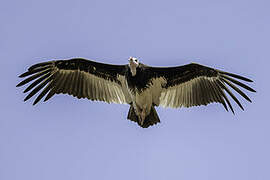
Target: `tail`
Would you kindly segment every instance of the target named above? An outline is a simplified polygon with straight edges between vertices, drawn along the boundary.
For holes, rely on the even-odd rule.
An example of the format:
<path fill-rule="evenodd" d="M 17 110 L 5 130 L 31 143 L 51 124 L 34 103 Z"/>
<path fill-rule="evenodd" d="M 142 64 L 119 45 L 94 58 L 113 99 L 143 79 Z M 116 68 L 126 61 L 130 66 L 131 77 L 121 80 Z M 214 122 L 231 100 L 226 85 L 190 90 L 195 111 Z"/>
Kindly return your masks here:
<path fill-rule="evenodd" d="M 147 117 L 146 115 L 146 117 L 143 124 L 141 125 L 139 119 L 139 118 L 136 114 L 133 106 L 131 105 L 129 110 L 127 119 L 131 120 L 132 121 L 137 122 L 139 126 L 140 126 L 143 128 L 148 128 L 148 127 L 158 123 L 160 122 L 160 120 L 156 111 L 153 105 L 151 108 L 150 113 Z"/>

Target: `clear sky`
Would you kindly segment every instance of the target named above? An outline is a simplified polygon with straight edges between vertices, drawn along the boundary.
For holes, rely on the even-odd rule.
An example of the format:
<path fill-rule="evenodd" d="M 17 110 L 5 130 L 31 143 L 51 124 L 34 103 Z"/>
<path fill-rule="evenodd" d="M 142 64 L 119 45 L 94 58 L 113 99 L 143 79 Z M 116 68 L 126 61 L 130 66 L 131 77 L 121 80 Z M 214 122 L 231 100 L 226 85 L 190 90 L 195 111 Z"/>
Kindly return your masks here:
<path fill-rule="evenodd" d="M 270 151 L 269 85 L 270 9 L 270 1 L 225 0 L 221 1 L 169 0 L 165 1 L 155 0 L 150 1 L 144 0 L 79 0 L 75 1 L 63 0 L 12 0 L 0 2 L 0 73 L 1 83 L 0 156 L 0 180 L 86 180 L 93 179 L 168 180 L 266 180 L 270 179 L 269 169 Z M 66 95 L 56 95 L 47 102 L 32 106 L 33 98 L 24 104 L 23 88 L 14 87 L 20 80 L 17 76 L 23 72 L 32 64 L 48 60 L 81 57 L 114 64 L 126 64 L 129 56 L 138 57 L 143 63 L 155 66 L 167 66 L 180 65 L 195 62 L 242 75 L 255 80 L 250 84 L 258 93 L 247 93 L 254 103 L 248 103 L 238 96 L 245 108 L 244 112 L 234 104 L 236 115 L 226 112 L 221 105 L 214 104 L 200 107 L 176 109 L 157 108 L 162 123 L 144 130 L 132 122 L 127 120 L 128 105 L 109 104 L 76 99 Z"/>

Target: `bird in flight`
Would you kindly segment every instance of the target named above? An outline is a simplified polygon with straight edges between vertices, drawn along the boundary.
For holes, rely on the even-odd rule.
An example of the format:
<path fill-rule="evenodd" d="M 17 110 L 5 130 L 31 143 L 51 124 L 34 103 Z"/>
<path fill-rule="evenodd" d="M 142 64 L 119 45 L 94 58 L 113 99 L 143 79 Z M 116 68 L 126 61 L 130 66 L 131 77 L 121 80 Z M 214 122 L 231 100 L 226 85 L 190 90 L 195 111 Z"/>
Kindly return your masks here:
<path fill-rule="evenodd" d="M 153 67 L 140 63 L 138 59 L 134 57 L 130 57 L 127 65 L 118 65 L 106 64 L 80 58 L 76 58 L 67 60 L 58 60 L 39 63 L 29 67 L 27 71 L 18 77 L 24 78 L 16 87 L 21 86 L 33 81 L 23 92 L 30 92 L 23 101 L 27 100 L 40 91 L 33 104 L 34 105 L 40 101 L 45 96 L 44 102 L 56 94 L 68 94 L 78 98 L 86 98 L 93 101 L 103 101 L 109 103 L 113 103 L 126 104 L 130 106 L 127 118 L 132 121 L 137 122 L 139 126 L 145 128 L 161 122 L 154 106 L 170 107 L 174 108 L 187 107 L 206 105 L 210 103 L 221 103 L 228 112 L 228 107 L 234 114 L 234 110 L 226 94 L 227 94 L 244 110 L 243 106 L 228 87 L 240 94 L 243 98 L 250 102 L 250 98 L 241 90 L 237 86 L 252 92 L 256 91 L 240 81 L 252 82 L 252 80 L 242 76 L 222 71 L 209 67 L 194 63 L 181 66 L 171 67 Z"/>

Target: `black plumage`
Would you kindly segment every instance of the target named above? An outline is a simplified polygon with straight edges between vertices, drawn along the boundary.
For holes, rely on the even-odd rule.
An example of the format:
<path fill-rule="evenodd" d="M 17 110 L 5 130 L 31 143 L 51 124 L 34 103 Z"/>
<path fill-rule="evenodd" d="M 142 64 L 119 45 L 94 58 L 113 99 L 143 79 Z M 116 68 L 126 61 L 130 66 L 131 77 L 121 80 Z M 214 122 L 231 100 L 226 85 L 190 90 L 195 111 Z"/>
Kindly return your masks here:
<path fill-rule="evenodd" d="M 31 83 L 23 92 L 30 92 L 24 100 L 26 101 L 39 92 L 33 104 L 37 103 L 44 97 L 44 101 L 50 99 L 53 95 L 62 93 L 72 95 L 78 98 L 87 98 L 90 100 L 95 100 L 113 103 L 111 102 L 131 105 L 128 115 L 128 119 L 136 122 L 142 127 L 146 127 L 160 122 L 154 106 L 160 106 L 177 108 L 182 106 L 187 107 L 202 105 L 206 105 L 214 102 L 221 103 L 227 111 L 229 107 L 234 114 L 234 110 L 226 94 L 232 98 L 241 109 L 244 109 L 240 102 L 230 89 L 233 89 L 245 99 L 251 103 L 250 99 L 238 86 L 248 91 L 255 92 L 252 88 L 240 81 L 251 82 L 253 81 L 242 76 L 222 71 L 212 68 L 193 63 L 182 66 L 172 67 L 151 67 L 138 62 L 136 58 L 131 58 L 129 64 L 125 65 L 115 65 L 100 63 L 80 58 L 76 58 L 68 60 L 60 60 L 41 63 L 36 64 L 30 67 L 27 72 L 23 73 L 18 77 L 26 78 L 16 86 L 22 86 L 31 82 Z"/>

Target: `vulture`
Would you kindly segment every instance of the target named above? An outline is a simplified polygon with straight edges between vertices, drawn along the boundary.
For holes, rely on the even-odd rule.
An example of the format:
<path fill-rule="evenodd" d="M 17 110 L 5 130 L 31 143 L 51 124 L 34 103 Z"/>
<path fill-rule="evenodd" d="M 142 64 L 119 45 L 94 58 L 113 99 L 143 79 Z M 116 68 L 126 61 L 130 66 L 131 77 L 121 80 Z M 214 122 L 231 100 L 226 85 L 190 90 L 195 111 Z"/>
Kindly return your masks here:
<path fill-rule="evenodd" d="M 40 92 L 34 101 L 33 106 L 37 103 L 44 97 L 44 101 L 46 101 L 56 94 L 68 94 L 78 98 L 86 98 L 93 101 L 103 101 L 109 103 L 113 103 L 126 104 L 130 106 L 128 113 L 127 119 L 135 122 L 144 129 L 161 121 L 154 107 L 158 106 L 175 108 L 205 105 L 212 103 L 221 103 L 228 112 L 228 107 L 234 114 L 234 110 L 227 96 L 228 95 L 232 98 L 241 109 L 245 110 L 231 90 L 235 91 L 248 101 L 251 102 L 250 98 L 242 91 L 244 89 L 253 92 L 257 92 L 242 81 L 253 82 L 253 81 L 245 77 L 198 64 L 192 63 L 186 65 L 173 67 L 154 67 L 143 64 L 136 57 L 129 57 L 127 65 L 118 65 L 106 64 L 80 58 L 75 58 L 67 60 L 57 60 L 39 63 L 29 67 L 27 71 L 19 76 L 21 78 L 26 78 L 16 86 L 22 86 L 31 82 L 31 83 L 23 92 L 31 92 L 25 97 L 24 101 L 28 100 L 34 95 Z"/>

